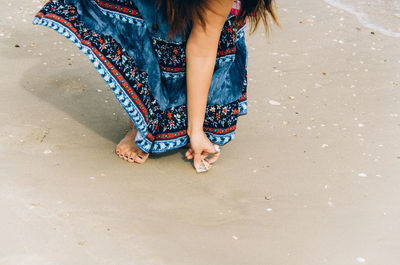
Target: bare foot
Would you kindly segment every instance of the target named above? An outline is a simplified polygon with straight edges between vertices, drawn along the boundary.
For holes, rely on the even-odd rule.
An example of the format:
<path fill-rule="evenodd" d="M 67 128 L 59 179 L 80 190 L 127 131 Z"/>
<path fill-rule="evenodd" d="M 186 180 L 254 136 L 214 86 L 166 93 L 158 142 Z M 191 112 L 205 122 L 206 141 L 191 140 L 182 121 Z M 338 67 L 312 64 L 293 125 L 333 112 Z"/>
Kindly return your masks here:
<path fill-rule="evenodd" d="M 146 160 L 148 158 L 149 154 L 144 152 L 138 147 L 137 147 L 135 143 L 135 139 L 137 132 L 137 131 L 136 127 L 134 127 L 132 122 L 130 122 L 130 129 L 124 138 L 121 140 L 116 149 L 116 154 L 121 158 L 131 163 L 137 162 L 138 163 L 143 164 Z"/>

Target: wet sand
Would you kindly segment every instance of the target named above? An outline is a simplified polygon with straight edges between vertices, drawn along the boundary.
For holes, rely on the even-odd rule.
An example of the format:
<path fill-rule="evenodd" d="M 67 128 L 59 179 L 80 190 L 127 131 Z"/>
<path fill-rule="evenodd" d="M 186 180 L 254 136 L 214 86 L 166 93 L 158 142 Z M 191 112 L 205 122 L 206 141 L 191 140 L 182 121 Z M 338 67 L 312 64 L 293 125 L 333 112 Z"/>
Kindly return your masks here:
<path fill-rule="evenodd" d="M 0 156 L 0 265 L 73 264 L 208 265 L 212 264 L 241 265 L 269 265 L 372 264 L 398 265 L 400 258 L 400 213 L 398 192 L 400 187 L 400 59 L 399 38 L 389 37 L 362 26 L 354 16 L 329 6 L 321 0 L 280 1 L 279 15 L 284 29 L 273 28 L 269 42 L 261 30 L 247 38 L 249 53 L 249 114 L 240 118 L 236 139 L 222 149 L 223 156 L 209 173 L 198 175 L 184 156 L 184 149 L 151 157 L 145 165 L 133 165 L 119 159 L 113 150 L 128 128 L 128 118 L 86 57 L 68 40 L 47 28 L 31 25 L 32 16 L 42 5 L 37 1 L 6 0 L 0 3 Z"/>

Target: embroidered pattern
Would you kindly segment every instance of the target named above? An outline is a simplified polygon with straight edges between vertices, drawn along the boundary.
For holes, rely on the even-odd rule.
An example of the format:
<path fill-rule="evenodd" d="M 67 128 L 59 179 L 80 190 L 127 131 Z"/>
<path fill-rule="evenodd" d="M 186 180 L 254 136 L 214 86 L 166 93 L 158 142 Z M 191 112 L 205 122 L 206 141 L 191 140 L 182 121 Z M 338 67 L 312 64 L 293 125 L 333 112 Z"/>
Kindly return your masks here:
<path fill-rule="evenodd" d="M 186 105 L 161 110 L 157 101 L 150 92 L 147 73 L 140 70 L 124 48 L 110 36 L 88 29 L 80 19 L 76 7 L 65 4 L 64 0 L 50 0 L 36 16 L 34 23 L 50 27 L 61 33 L 75 43 L 83 52 L 87 54 L 95 67 L 110 87 L 117 98 L 134 122 L 139 132 L 135 143 L 146 152 L 162 152 L 183 146 L 188 142 L 187 130 L 187 110 Z M 246 91 L 247 83 L 245 79 L 242 98 L 229 104 L 207 106 L 204 129 L 208 137 L 212 142 L 222 145 L 233 139 L 238 116 L 246 114 L 247 109 L 246 100 Z M 167 69 L 185 68 L 184 48 L 168 44 L 161 44 L 166 46 L 159 49 L 160 53 L 159 60 L 161 66 Z M 156 43 L 155 51 L 157 55 L 157 48 L 160 43 Z M 114 2 L 127 2 L 122 0 L 114 0 Z M 170 60 L 160 60 L 166 56 Z M 175 57 L 171 60 L 166 54 Z M 222 41 L 224 47 L 230 46 Z M 136 11 L 138 16 L 141 15 Z"/>
<path fill-rule="evenodd" d="M 185 72 L 186 68 L 186 60 L 185 47 L 185 43 L 179 44 L 165 41 L 159 38 L 153 37 L 152 40 L 152 46 L 155 53 L 157 57 L 160 67 L 162 71 L 171 72 L 175 73 L 180 72 L 180 73 Z"/>
<path fill-rule="evenodd" d="M 128 1 L 112 0 L 105 1 L 101 0 L 94 0 L 99 6 L 105 9 L 111 10 L 139 18 L 143 18 L 142 17 L 137 10 L 136 6 L 134 5 L 133 1 Z"/>

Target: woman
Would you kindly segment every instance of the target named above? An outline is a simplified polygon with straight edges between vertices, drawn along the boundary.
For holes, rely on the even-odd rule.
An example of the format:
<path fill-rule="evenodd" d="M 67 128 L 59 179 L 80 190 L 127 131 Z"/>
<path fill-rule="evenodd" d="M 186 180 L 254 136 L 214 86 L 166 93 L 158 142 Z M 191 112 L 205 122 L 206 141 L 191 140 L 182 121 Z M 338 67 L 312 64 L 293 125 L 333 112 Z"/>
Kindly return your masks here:
<path fill-rule="evenodd" d="M 247 114 L 246 80 L 247 52 L 244 37 L 245 22 L 247 17 L 252 21 L 253 31 L 261 19 L 266 27 L 270 15 L 275 20 L 272 0 L 251 0 L 239 2 L 232 0 L 82 0 L 51 0 L 36 15 L 34 24 L 45 25 L 58 31 L 75 43 L 89 58 L 107 83 L 131 119 L 129 131 L 116 148 L 116 153 L 122 158 L 130 162 L 144 163 L 150 153 L 159 153 L 185 146 L 189 147 L 185 157 L 194 160 L 194 166 L 199 173 L 205 171 L 220 157 L 219 146 L 224 145 L 234 138 L 238 116 Z M 207 162 L 209 154 L 213 155 Z"/>

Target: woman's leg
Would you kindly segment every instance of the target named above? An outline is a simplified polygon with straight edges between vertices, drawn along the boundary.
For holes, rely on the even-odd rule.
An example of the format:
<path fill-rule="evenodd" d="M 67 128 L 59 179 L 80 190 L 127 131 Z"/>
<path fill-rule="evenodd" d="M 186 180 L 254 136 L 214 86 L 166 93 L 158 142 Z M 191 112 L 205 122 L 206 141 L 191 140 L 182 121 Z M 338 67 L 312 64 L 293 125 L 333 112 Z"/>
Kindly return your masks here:
<path fill-rule="evenodd" d="M 136 146 L 135 141 L 137 130 L 132 121 L 132 120 L 129 121 L 130 129 L 124 138 L 121 140 L 116 149 L 116 153 L 123 159 L 127 161 L 132 163 L 136 162 L 141 164 L 145 162 L 149 155 L 141 150 L 140 148 Z"/>

